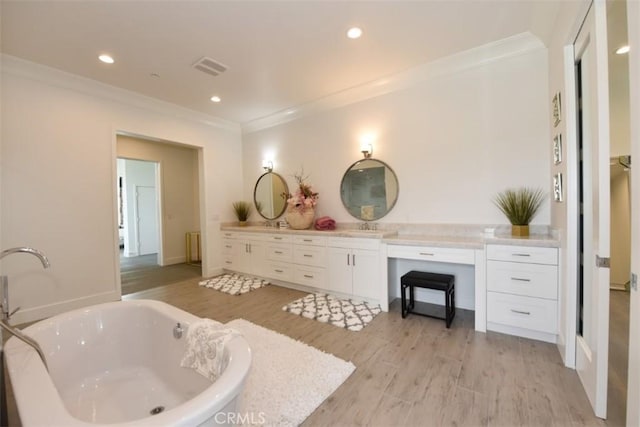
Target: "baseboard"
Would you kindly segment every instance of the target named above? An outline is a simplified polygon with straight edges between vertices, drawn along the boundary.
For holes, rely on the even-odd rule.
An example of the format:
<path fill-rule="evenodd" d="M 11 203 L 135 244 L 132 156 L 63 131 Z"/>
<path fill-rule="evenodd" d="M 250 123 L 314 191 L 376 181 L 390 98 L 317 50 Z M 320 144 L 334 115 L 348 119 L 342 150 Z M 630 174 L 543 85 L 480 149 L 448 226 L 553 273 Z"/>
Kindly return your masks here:
<path fill-rule="evenodd" d="M 175 257 L 165 258 L 163 261 L 163 266 L 185 263 L 186 261 L 186 257 L 184 256 L 177 256 L 179 257 Z"/>
<path fill-rule="evenodd" d="M 557 342 L 557 335 L 543 332 L 535 331 L 527 329 L 509 326 L 490 322 L 487 322 L 487 330 L 497 332 L 543 341 L 554 344 L 558 343 Z"/>
<path fill-rule="evenodd" d="M 76 309 L 107 302 L 120 301 L 121 297 L 120 293 L 115 291 L 111 291 L 103 293 L 54 303 L 42 306 L 24 309 L 17 312 L 11 319 L 10 324 L 15 325 L 39 320 Z"/>

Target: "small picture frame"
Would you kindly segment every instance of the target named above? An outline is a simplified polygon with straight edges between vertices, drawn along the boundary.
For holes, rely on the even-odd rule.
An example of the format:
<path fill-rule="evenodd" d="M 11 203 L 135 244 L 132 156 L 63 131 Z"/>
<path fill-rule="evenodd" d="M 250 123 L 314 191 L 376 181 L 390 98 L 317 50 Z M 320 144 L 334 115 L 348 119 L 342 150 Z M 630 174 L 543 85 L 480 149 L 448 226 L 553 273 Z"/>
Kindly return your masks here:
<path fill-rule="evenodd" d="M 557 202 L 562 202 L 563 200 L 563 182 L 562 173 L 558 172 L 560 173 L 555 174 L 553 178 L 553 189 L 554 201 Z"/>
<path fill-rule="evenodd" d="M 553 123 L 554 127 L 557 127 L 561 121 L 562 108 L 561 103 L 561 93 L 557 92 L 554 96 L 552 100 Z"/>
<path fill-rule="evenodd" d="M 562 161 L 562 135 L 559 133 L 554 137 L 553 142 L 553 154 L 554 164 L 557 165 L 561 163 Z"/>

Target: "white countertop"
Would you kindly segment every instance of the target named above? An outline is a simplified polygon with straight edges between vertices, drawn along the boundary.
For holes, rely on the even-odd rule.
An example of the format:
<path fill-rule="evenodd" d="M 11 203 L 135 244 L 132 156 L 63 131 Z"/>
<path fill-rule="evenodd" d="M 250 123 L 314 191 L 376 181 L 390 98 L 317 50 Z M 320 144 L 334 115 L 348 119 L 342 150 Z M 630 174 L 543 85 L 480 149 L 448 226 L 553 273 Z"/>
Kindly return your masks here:
<path fill-rule="evenodd" d="M 334 237 L 367 238 L 380 239 L 385 243 L 393 245 L 408 245 L 473 249 L 482 249 L 485 244 L 516 245 L 542 247 L 559 247 L 560 241 L 556 237 L 546 234 L 533 234 L 528 237 L 518 237 L 503 233 L 488 235 L 477 233 L 459 233 L 454 230 L 450 232 L 433 234 L 431 229 L 426 233 L 422 233 L 414 227 L 410 232 L 399 232 L 395 230 L 382 229 L 374 230 L 363 230 L 339 227 L 335 230 L 323 231 L 313 229 L 297 230 L 286 228 L 269 227 L 261 225 L 249 225 L 245 226 L 229 225 L 222 225 L 221 231 L 230 231 L 256 233 L 311 235 Z"/>

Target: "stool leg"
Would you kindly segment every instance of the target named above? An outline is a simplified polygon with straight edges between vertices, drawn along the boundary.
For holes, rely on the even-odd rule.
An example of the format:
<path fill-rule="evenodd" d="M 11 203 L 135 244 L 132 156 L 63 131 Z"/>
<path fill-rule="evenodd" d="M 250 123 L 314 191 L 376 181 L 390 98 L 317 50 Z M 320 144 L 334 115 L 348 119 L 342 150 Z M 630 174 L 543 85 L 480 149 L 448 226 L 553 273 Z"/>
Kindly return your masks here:
<path fill-rule="evenodd" d="M 410 296 L 409 311 L 413 311 L 415 302 L 414 289 L 414 287 L 411 283 L 409 286 L 410 294 Z"/>
<path fill-rule="evenodd" d="M 450 292 L 445 291 L 445 316 L 446 328 L 450 328 L 451 321 L 451 317 L 450 296 L 451 296 Z"/>
<path fill-rule="evenodd" d="M 407 315 L 406 298 L 406 285 L 401 284 L 401 310 L 402 318 L 405 318 Z"/>

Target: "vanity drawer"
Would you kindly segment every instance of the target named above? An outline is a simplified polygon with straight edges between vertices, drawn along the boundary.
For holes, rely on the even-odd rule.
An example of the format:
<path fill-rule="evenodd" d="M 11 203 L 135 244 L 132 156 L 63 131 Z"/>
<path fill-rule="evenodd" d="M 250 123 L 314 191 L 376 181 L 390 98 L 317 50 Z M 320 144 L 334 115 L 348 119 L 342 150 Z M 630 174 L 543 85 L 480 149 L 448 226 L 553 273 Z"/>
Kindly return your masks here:
<path fill-rule="evenodd" d="M 487 245 L 487 259 L 490 260 L 505 261 L 540 264 L 557 265 L 558 263 L 558 252 L 557 248 L 539 247 L 513 246 L 509 245 Z"/>
<path fill-rule="evenodd" d="M 286 281 L 292 281 L 294 274 L 294 270 L 292 266 L 287 264 L 280 263 L 274 262 L 270 262 L 265 267 L 265 276 L 272 279 L 276 279 Z"/>
<path fill-rule="evenodd" d="M 272 235 L 274 234 L 271 234 L 267 235 L 265 240 L 270 242 L 279 243 L 291 243 L 293 239 L 291 235 L 283 234 L 278 234 Z"/>
<path fill-rule="evenodd" d="M 293 258 L 292 253 L 292 246 L 284 244 L 268 244 L 266 251 L 266 255 L 267 259 L 274 261 L 292 261 Z"/>
<path fill-rule="evenodd" d="M 415 246 L 409 245 L 388 245 L 388 257 L 419 260 L 465 264 L 475 264 L 475 253 L 473 249 L 442 248 L 438 247 Z"/>
<path fill-rule="evenodd" d="M 557 271 L 557 267 L 552 265 L 531 264 L 512 262 L 495 261 L 489 260 L 487 263 L 487 290 L 494 291 L 524 296 L 536 297 L 554 300 L 557 300 L 557 290 L 558 286 Z"/>
<path fill-rule="evenodd" d="M 226 255 L 229 255 L 233 253 L 233 241 L 227 239 L 223 239 L 222 248 L 222 253 Z"/>
<path fill-rule="evenodd" d="M 237 234 L 237 233 L 225 231 L 225 232 L 222 233 L 223 238 L 226 239 L 235 239 L 239 237 Z"/>
<path fill-rule="evenodd" d="M 487 292 L 487 321 L 494 323 L 553 334 L 557 334 L 557 302 L 553 300 L 519 296 L 495 292 Z"/>
<path fill-rule="evenodd" d="M 326 237 L 324 236 L 304 235 L 300 236 L 296 234 L 293 238 L 294 244 L 304 245 L 321 246 L 326 246 Z"/>
<path fill-rule="evenodd" d="M 239 264 L 236 259 L 236 258 L 229 255 L 230 256 L 224 256 L 223 259 L 223 268 L 232 270 L 239 271 Z"/>
<path fill-rule="evenodd" d="M 325 283 L 325 269 L 316 267 L 304 266 L 296 266 L 294 273 L 294 282 L 297 283 L 318 288 L 326 288 Z"/>
<path fill-rule="evenodd" d="M 334 247 L 350 249 L 378 250 L 380 245 L 380 239 L 374 238 L 354 238 L 334 237 L 328 239 L 327 244 L 330 247 Z"/>
<path fill-rule="evenodd" d="M 295 263 L 300 264 L 312 266 L 324 267 L 326 258 L 326 248 L 324 247 L 317 246 L 295 245 L 294 248 L 293 258 Z"/>

